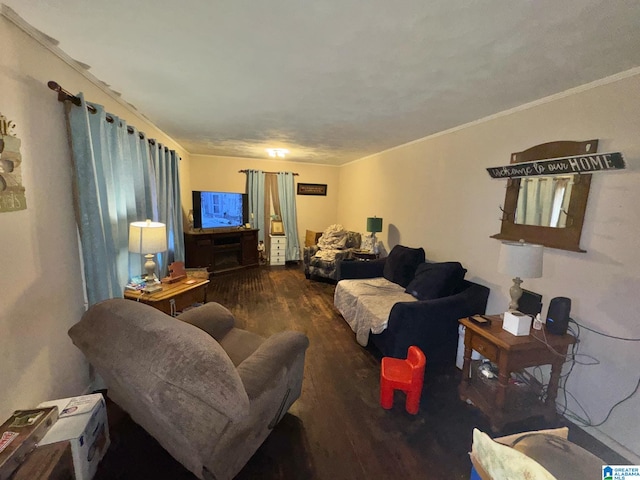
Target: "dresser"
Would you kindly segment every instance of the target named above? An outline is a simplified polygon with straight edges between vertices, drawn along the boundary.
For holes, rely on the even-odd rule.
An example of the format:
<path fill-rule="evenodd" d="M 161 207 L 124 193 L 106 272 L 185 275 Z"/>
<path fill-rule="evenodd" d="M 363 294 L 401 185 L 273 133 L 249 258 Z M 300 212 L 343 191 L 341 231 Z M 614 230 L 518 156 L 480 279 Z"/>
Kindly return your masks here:
<path fill-rule="evenodd" d="M 270 265 L 284 265 L 285 263 L 286 240 L 286 236 L 282 235 L 270 235 L 270 254 L 269 259 L 270 261 Z"/>

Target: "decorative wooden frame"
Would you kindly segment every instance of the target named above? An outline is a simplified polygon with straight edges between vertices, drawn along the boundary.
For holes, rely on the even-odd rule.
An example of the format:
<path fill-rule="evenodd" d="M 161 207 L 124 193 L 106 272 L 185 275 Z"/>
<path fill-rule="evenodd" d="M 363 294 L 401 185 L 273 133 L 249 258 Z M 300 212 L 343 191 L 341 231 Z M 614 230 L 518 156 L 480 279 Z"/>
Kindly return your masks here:
<path fill-rule="evenodd" d="M 297 195 L 310 195 L 327 196 L 327 184 L 319 184 L 301 183 L 297 183 Z"/>
<path fill-rule="evenodd" d="M 500 233 L 490 237 L 502 240 L 517 241 L 523 238 L 526 242 L 543 245 L 547 247 L 579 252 L 586 252 L 579 247 L 592 174 L 576 174 L 576 180 L 573 185 L 569 205 L 567 211 L 567 227 L 559 228 L 519 224 L 514 223 L 520 187 L 520 179 L 509 179 L 507 185 Z M 511 164 L 515 163 L 577 155 L 597 152 L 598 140 L 591 140 L 586 142 L 563 141 L 551 142 L 535 146 L 524 151 L 511 154 Z"/>
<path fill-rule="evenodd" d="M 272 220 L 271 223 L 270 234 L 273 235 L 285 235 L 284 229 L 282 221 Z"/>

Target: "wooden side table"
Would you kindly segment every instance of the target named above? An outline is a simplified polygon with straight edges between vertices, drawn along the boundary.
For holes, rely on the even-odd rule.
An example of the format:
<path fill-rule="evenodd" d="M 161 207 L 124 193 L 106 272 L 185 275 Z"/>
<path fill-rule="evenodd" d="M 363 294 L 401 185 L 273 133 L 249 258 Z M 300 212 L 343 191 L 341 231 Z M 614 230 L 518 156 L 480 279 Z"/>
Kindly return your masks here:
<path fill-rule="evenodd" d="M 167 314 L 174 316 L 180 311 L 187 307 L 196 303 L 205 303 L 207 298 L 207 287 L 210 281 L 206 279 L 187 277 L 186 278 L 170 284 L 162 284 L 162 290 L 152 293 L 145 293 L 141 291 L 125 290 L 124 297 L 128 299 L 138 301 L 152 306 L 162 311 Z"/>
<path fill-rule="evenodd" d="M 359 251 L 355 250 L 351 252 L 352 257 L 358 260 L 374 260 L 378 258 L 379 256 L 378 254 L 368 251 Z"/>
<path fill-rule="evenodd" d="M 462 379 L 459 389 L 460 398 L 464 401 L 470 400 L 474 404 L 490 419 L 492 429 L 498 432 L 506 423 L 522 420 L 533 416 L 542 415 L 549 421 L 553 421 L 556 416 L 555 402 L 562 366 L 565 361 L 568 347 L 576 342 L 575 337 L 567 334 L 561 336 L 549 334 L 546 330 L 532 330 L 529 336 L 515 336 L 502 329 L 502 321 L 499 315 L 489 316 L 492 322 L 490 326 L 482 326 L 466 318 L 458 321 L 465 326 L 465 347 Z M 551 364 L 551 372 L 545 401 L 541 402 L 536 394 L 525 384 L 511 384 L 510 379 L 511 373 L 525 368 L 547 364 Z M 498 365 L 498 380 L 487 379 L 473 374 L 471 355 L 473 349 Z"/>

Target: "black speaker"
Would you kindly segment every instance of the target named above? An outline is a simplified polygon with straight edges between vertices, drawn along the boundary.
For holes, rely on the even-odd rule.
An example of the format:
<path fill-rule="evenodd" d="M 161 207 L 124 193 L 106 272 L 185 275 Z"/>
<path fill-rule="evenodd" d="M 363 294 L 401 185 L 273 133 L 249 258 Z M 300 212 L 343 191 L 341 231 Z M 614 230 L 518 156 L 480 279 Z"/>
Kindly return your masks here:
<path fill-rule="evenodd" d="M 556 297 L 551 300 L 548 311 L 546 322 L 546 328 L 549 333 L 556 335 L 562 335 L 567 332 L 570 315 L 571 303 L 571 299 L 564 297 Z"/>

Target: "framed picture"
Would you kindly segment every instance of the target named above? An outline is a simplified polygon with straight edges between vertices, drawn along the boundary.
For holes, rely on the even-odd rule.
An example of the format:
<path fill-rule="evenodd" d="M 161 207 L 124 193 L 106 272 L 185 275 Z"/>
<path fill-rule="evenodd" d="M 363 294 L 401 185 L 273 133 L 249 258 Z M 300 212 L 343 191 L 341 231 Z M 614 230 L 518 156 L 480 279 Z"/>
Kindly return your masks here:
<path fill-rule="evenodd" d="M 312 195 L 327 196 L 327 184 L 317 184 L 301 183 L 297 183 L 297 195 Z"/>
<path fill-rule="evenodd" d="M 281 221 L 272 220 L 271 223 L 271 232 L 270 230 L 271 235 L 283 235 L 285 234 L 283 224 L 283 222 Z"/>

